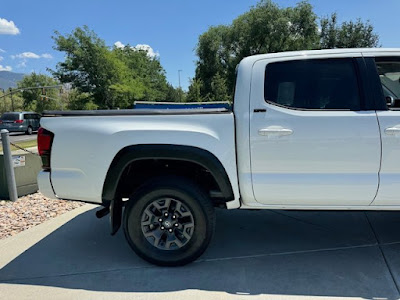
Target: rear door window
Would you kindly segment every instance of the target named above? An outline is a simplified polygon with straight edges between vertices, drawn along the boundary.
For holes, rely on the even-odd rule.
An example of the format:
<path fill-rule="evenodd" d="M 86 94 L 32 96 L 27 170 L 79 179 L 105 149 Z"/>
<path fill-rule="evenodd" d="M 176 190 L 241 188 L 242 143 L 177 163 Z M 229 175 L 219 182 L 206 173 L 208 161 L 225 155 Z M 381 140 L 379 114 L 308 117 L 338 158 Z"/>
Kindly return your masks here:
<path fill-rule="evenodd" d="M 15 121 L 19 119 L 19 115 L 17 114 L 8 114 L 6 113 L 2 115 L 1 119 L 5 121 Z"/>
<path fill-rule="evenodd" d="M 355 69 L 354 63 L 352 58 L 340 58 L 338 59 L 321 59 L 290 61 L 271 63 L 267 65 L 265 73 L 265 86 L 264 95 L 267 102 L 294 109 L 329 110 L 360 110 L 360 99 L 359 86 Z"/>

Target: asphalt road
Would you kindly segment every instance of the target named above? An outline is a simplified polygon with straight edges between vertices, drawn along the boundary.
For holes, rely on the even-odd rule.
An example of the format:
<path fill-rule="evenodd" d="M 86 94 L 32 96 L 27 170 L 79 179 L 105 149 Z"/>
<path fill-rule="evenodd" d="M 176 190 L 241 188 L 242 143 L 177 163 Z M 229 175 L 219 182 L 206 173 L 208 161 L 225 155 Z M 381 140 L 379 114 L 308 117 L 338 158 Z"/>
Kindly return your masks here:
<path fill-rule="evenodd" d="M 37 139 L 37 133 L 33 133 L 32 135 L 27 135 L 24 133 L 10 133 L 10 140 L 12 143 L 24 141 L 28 141 Z M 1 136 L 0 139 L 1 141 Z"/>
<path fill-rule="evenodd" d="M 400 273 L 400 212 L 263 211 L 218 210 L 216 233 L 209 248 L 199 260 L 184 267 L 172 268 L 157 267 L 142 260 L 133 253 L 125 240 L 121 229 L 113 238 L 109 234 L 109 218 L 96 219 L 94 206 L 86 205 L 10 238 L 0 241 L 0 299 L 39 299 L 43 300 L 66 299 L 172 299 L 176 300 L 233 299 L 336 299 L 399 299 Z"/>

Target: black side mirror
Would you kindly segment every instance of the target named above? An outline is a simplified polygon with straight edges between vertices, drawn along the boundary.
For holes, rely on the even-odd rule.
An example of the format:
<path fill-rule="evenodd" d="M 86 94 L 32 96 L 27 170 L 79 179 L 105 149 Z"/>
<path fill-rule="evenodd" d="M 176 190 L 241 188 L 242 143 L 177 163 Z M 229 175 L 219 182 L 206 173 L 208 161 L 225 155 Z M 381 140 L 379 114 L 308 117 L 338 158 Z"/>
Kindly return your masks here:
<path fill-rule="evenodd" d="M 386 99 L 386 103 L 388 107 L 393 107 L 394 105 L 395 99 L 391 96 L 386 96 L 385 99 Z"/>

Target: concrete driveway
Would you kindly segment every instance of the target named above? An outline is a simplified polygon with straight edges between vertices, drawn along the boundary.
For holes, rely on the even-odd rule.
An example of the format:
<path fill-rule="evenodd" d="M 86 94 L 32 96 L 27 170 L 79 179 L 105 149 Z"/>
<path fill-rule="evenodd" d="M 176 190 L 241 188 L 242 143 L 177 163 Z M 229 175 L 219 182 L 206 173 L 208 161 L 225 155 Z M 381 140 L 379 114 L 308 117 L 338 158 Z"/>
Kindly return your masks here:
<path fill-rule="evenodd" d="M 96 219 L 94 215 L 94 206 L 87 205 L 6 240 L 0 241 L 0 299 L 228 299 L 324 299 L 329 298 L 398 299 L 400 280 L 400 212 L 319 212 L 261 211 L 217 211 L 217 228 L 212 244 L 200 260 L 184 267 L 174 268 L 163 268 L 150 265 L 139 258 L 130 250 L 121 230 L 114 238 L 109 235 L 108 218 Z"/>

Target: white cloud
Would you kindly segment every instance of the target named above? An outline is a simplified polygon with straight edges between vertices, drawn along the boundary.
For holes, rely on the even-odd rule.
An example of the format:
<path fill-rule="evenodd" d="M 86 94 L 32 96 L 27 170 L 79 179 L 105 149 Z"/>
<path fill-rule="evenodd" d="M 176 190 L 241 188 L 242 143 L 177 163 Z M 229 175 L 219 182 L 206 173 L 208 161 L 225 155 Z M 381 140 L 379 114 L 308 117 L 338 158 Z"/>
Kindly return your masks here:
<path fill-rule="evenodd" d="M 18 58 L 21 59 L 37 59 L 41 58 L 52 59 L 53 57 L 51 54 L 47 53 L 45 53 L 41 55 L 35 54 L 37 53 L 29 52 L 24 52 L 19 54 L 13 55 L 11 55 L 11 58 L 14 59 Z"/>
<path fill-rule="evenodd" d="M 24 59 L 18 64 L 17 65 L 16 67 L 19 68 L 25 68 L 26 66 L 27 61 L 28 60 Z"/>
<path fill-rule="evenodd" d="M 123 44 L 119 41 L 118 41 L 114 43 L 115 47 L 119 48 L 123 48 L 126 46 Z"/>
<path fill-rule="evenodd" d="M 135 46 L 130 48 L 137 50 L 146 51 L 148 56 L 151 58 L 159 57 L 159 53 L 154 51 L 152 47 L 146 44 L 138 44 Z M 114 46 L 118 48 L 124 48 L 126 45 L 119 41 L 118 41 L 114 43 Z"/>
<path fill-rule="evenodd" d="M 0 60 L 1 62 L 4 58 L 5 57 L 0 56 Z"/>
<path fill-rule="evenodd" d="M 50 54 L 46 53 L 45 53 L 41 55 L 42 58 L 51 59 L 54 57 Z"/>
<path fill-rule="evenodd" d="M 12 71 L 12 67 L 10 66 L 4 66 L 4 68 L 1 64 L 0 66 L 0 71 Z"/>
<path fill-rule="evenodd" d="M 14 23 L 13 21 L 9 21 L 5 19 L 1 18 L 0 19 L 0 34 L 16 35 L 20 33 L 20 31 Z"/>
<path fill-rule="evenodd" d="M 9 56 L 14 60 L 15 59 L 19 60 L 18 61 L 18 64 L 15 66 L 19 69 L 22 69 L 27 67 L 27 64 L 28 60 L 33 59 L 42 59 L 40 58 L 48 59 L 52 59 L 53 57 L 52 55 L 48 53 L 38 54 L 31 52 L 27 51 L 29 52 L 25 52 L 18 54 Z"/>
<path fill-rule="evenodd" d="M 29 59 L 39 59 L 40 57 L 41 56 L 32 52 L 23 52 L 23 53 L 15 55 L 10 56 L 14 59 L 14 58 Z"/>
<path fill-rule="evenodd" d="M 134 48 L 138 50 L 146 51 L 148 56 L 152 58 L 160 56 L 159 55 L 159 53 L 154 51 L 149 45 L 145 44 L 137 44 Z"/>
<path fill-rule="evenodd" d="M 6 51 L 0 48 L 0 53 L 5 53 Z"/>

